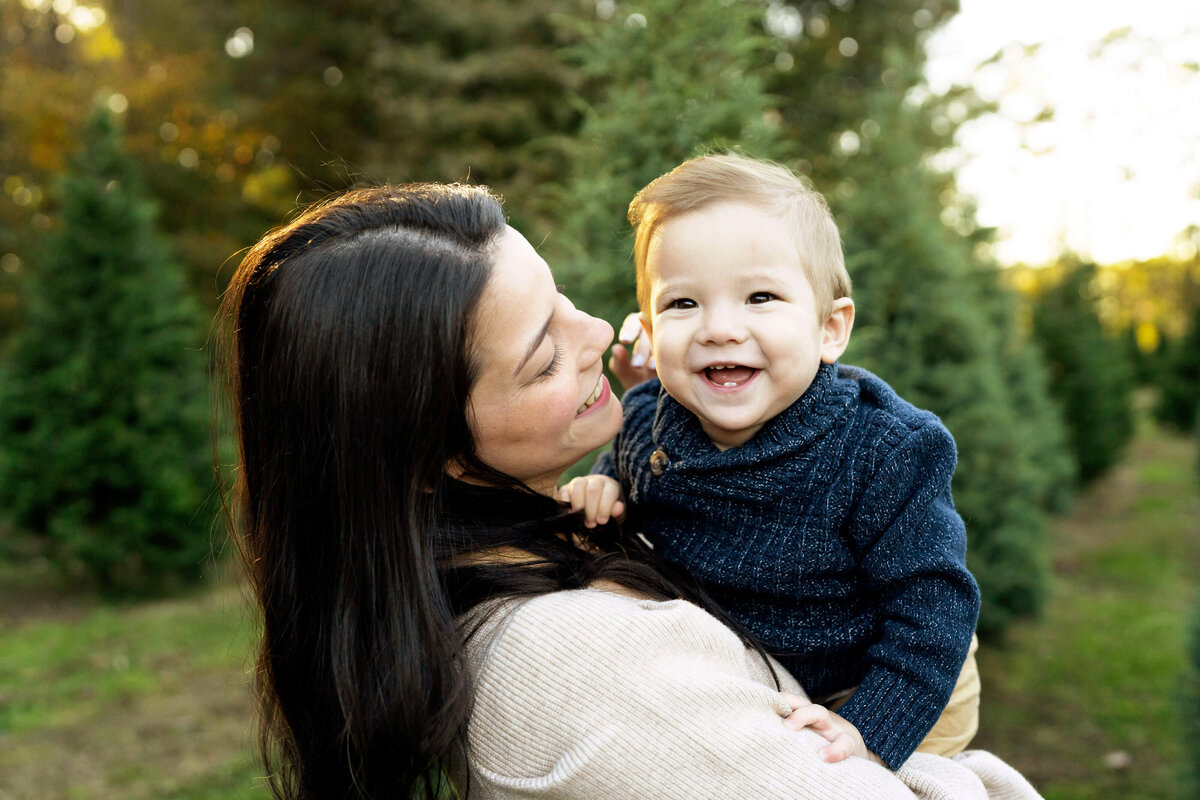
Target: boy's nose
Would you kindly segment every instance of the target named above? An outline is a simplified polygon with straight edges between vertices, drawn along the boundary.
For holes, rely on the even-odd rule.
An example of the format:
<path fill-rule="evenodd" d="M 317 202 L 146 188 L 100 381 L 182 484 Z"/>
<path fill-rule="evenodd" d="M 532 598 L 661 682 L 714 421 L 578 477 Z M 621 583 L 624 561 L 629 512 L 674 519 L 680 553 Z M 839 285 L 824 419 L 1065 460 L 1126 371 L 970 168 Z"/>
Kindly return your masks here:
<path fill-rule="evenodd" d="M 704 325 L 701 335 L 705 343 L 717 344 L 736 343 L 744 340 L 747 335 L 747 329 L 739 313 L 735 309 L 717 306 L 709 309 L 704 318 Z"/>

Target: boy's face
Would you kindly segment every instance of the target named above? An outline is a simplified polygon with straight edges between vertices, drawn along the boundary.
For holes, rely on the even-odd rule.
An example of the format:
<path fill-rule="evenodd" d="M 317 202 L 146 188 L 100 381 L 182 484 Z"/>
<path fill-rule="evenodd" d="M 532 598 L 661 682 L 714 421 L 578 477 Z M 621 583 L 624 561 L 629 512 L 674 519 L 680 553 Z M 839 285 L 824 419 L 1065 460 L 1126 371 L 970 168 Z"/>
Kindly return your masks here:
<path fill-rule="evenodd" d="M 706 434 L 721 450 L 745 443 L 769 420 L 787 408 L 808 389 L 821 361 L 834 362 L 845 348 L 853 318 L 853 303 L 847 298 L 836 301 L 829 320 L 820 320 L 813 290 L 801 265 L 796 243 L 784 220 L 750 204 L 722 201 L 665 221 L 649 244 L 646 259 L 652 348 L 658 374 L 669 394 L 698 416 Z"/>

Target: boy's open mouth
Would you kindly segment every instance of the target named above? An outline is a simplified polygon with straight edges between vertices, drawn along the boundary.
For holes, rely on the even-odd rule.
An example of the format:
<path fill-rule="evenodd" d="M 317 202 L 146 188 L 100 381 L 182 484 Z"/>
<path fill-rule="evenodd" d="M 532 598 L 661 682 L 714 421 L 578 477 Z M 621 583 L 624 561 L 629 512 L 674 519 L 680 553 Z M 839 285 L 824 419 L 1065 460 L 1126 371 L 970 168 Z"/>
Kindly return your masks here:
<path fill-rule="evenodd" d="M 749 381 L 760 370 L 742 365 L 714 365 L 703 370 L 704 377 L 713 385 L 724 388 L 735 388 Z"/>

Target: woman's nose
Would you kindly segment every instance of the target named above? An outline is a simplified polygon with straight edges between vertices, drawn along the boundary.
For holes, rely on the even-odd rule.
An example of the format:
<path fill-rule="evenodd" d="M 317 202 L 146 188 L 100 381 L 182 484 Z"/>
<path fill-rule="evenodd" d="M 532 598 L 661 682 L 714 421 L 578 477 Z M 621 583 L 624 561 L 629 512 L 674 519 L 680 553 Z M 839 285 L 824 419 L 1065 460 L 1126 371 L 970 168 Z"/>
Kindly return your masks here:
<path fill-rule="evenodd" d="M 577 312 L 580 316 L 581 351 L 580 360 L 581 365 L 589 368 L 592 361 L 603 356 L 614 339 L 614 329 L 607 321 L 587 314 L 583 312 Z"/>

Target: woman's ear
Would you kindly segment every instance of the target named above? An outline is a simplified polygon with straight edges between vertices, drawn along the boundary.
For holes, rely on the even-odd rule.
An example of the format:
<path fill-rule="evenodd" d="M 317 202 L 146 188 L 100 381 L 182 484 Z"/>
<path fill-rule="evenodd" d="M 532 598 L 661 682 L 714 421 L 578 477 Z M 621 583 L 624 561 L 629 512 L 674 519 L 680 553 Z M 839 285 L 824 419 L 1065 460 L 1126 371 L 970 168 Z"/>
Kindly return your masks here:
<path fill-rule="evenodd" d="M 842 356 L 847 348 L 855 317 L 855 307 L 853 301 L 848 297 L 835 299 L 832 305 L 832 310 L 822 327 L 821 360 L 826 363 L 832 363 Z"/>

